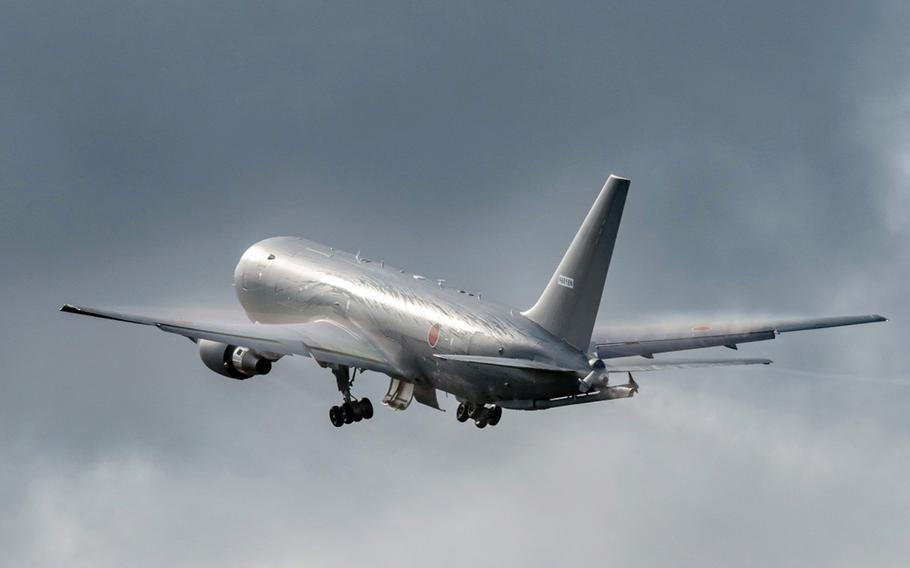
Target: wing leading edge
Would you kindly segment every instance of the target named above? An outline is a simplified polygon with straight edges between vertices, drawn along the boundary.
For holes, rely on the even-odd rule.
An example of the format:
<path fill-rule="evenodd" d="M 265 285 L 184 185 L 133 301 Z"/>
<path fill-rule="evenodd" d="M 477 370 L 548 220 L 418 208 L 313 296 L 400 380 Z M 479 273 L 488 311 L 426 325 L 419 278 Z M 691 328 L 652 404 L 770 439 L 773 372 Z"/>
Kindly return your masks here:
<path fill-rule="evenodd" d="M 391 358 L 374 342 L 358 329 L 330 320 L 320 320 L 297 324 L 243 324 L 183 321 L 65 304 L 60 308 L 63 312 L 156 327 L 163 331 L 183 336 L 193 340 L 204 339 L 251 348 L 262 353 L 281 355 L 301 355 L 311 357 L 321 363 L 338 364 L 384 372 L 395 371 Z"/>
<path fill-rule="evenodd" d="M 808 319 L 746 322 L 729 322 L 683 326 L 677 325 L 659 325 L 648 327 L 604 327 L 595 329 L 590 347 L 591 352 L 603 359 L 637 355 L 647 357 L 660 353 L 723 346 L 735 349 L 738 344 L 773 339 L 781 333 L 888 321 L 881 315 L 859 315 Z"/>

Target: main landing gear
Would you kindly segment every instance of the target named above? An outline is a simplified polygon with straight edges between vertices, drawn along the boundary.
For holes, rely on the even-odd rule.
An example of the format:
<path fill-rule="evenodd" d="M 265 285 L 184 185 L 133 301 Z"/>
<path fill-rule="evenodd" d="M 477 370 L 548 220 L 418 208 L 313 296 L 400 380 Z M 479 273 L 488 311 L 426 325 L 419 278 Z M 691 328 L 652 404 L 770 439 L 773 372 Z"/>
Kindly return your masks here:
<path fill-rule="evenodd" d="M 490 406 L 483 405 L 479 405 L 469 402 L 461 402 L 456 411 L 456 419 L 460 422 L 464 422 L 473 418 L 476 428 L 483 428 L 488 425 L 495 426 L 499 423 L 502 415 L 502 407 L 494 405 Z"/>
<path fill-rule="evenodd" d="M 356 368 L 352 373 L 349 367 L 339 365 L 332 367 L 332 371 L 335 376 L 339 390 L 342 394 L 344 401 L 340 406 L 332 406 L 329 412 L 329 417 L 332 424 L 337 427 L 363 420 L 370 420 L 373 416 L 373 406 L 369 399 L 365 397 L 359 400 L 352 397 L 351 390 L 356 374 Z"/>

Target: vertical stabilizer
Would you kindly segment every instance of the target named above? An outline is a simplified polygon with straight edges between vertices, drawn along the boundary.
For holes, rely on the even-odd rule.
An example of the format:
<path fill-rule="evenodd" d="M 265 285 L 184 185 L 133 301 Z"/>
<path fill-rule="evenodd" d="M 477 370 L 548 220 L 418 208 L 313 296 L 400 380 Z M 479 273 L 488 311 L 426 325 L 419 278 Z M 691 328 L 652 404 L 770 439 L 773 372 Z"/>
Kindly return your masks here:
<path fill-rule="evenodd" d="M 555 335 L 564 339 L 575 347 L 586 351 L 589 344 L 617 234 L 626 197 L 631 182 L 627 179 L 611 175 L 608 179 L 544 291 L 534 306 L 522 314 Z"/>

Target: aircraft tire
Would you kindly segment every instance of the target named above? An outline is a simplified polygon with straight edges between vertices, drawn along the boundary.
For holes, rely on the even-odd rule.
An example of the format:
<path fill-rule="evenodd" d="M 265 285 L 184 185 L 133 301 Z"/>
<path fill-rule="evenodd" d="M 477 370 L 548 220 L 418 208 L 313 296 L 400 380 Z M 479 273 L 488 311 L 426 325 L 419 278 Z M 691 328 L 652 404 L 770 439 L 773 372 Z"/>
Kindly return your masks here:
<path fill-rule="evenodd" d="M 368 420 L 372 418 L 374 413 L 372 403 L 368 398 L 364 397 L 359 402 L 360 412 L 363 417 L 363 419 Z"/>
<path fill-rule="evenodd" d="M 344 424 L 351 424 L 355 420 L 355 416 L 353 407 L 350 403 L 346 402 L 341 405 L 341 414 Z"/>
<path fill-rule="evenodd" d="M 337 406 L 331 406 L 329 413 L 329 417 L 331 422 L 333 426 L 337 427 L 341 427 L 344 423 L 341 413 L 341 409 Z"/>
<path fill-rule="evenodd" d="M 502 408 L 499 406 L 495 406 L 490 413 L 488 421 L 489 426 L 496 426 L 499 422 L 502 416 Z"/>
<path fill-rule="evenodd" d="M 488 423 L 486 419 L 484 418 L 480 418 L 482 419 L 476 419 L 475 422 L 475 426 L 478 428 L 482 429 L 486 427 Z"/>
<path fill-rule="evenodd" d="M 456 419 L 460 422 L 465 422 L 469 418 L 469 414 L 468 409 L 466 403 L 463 402 L 458 405 L 456 412 Z"/>

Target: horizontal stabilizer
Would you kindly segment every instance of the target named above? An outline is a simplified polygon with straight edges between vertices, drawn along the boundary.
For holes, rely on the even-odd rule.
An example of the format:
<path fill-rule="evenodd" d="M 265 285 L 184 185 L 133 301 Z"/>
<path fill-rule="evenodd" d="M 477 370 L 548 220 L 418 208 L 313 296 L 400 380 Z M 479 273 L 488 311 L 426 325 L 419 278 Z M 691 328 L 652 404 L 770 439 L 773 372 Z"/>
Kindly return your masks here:
<path fill-rule="evenodd" d="M 740 359 L 697 359 L 655 360 L 651 359 L 643 361 L 637 360 L 624 361 L 618 360 L 610 360 L 607 368 L 608 373 L 628 372 L 657 371 L 671 369 L 695 368 L 725 366 L 762 365 L 772 364 L 772 360 L 760 358 L 744 358 Z"/>

